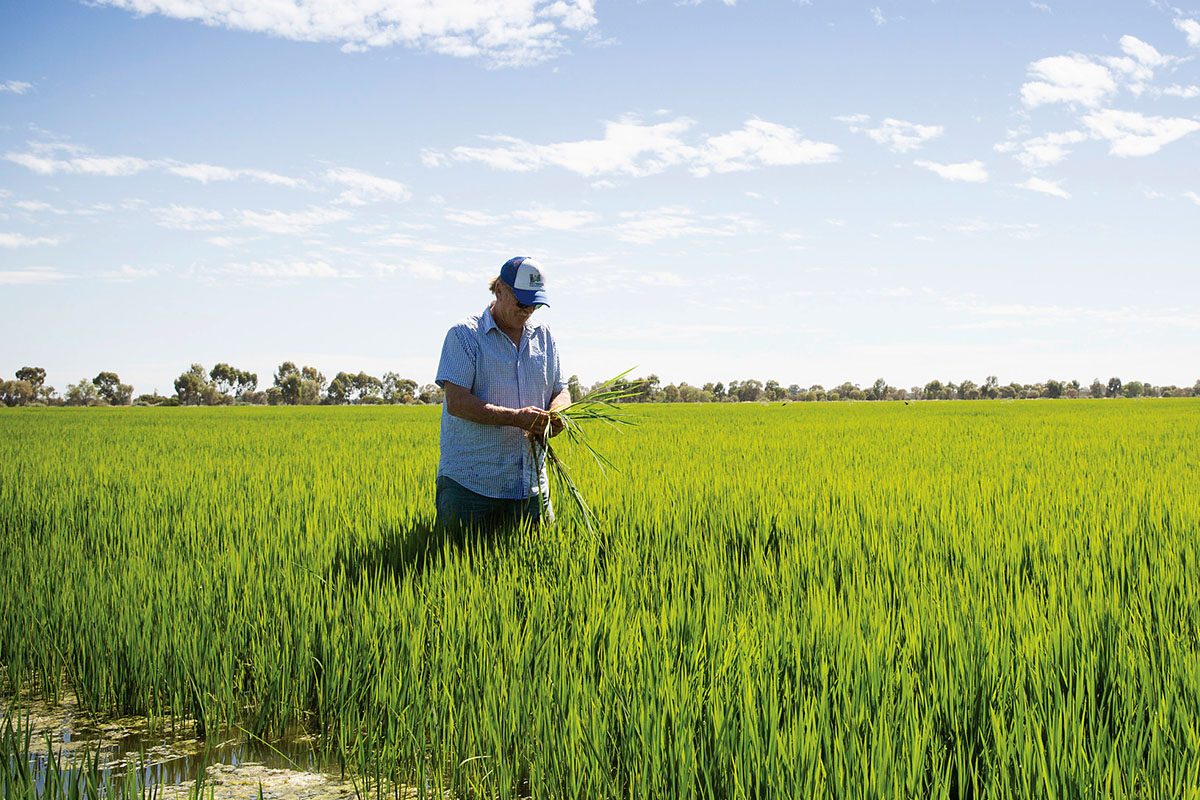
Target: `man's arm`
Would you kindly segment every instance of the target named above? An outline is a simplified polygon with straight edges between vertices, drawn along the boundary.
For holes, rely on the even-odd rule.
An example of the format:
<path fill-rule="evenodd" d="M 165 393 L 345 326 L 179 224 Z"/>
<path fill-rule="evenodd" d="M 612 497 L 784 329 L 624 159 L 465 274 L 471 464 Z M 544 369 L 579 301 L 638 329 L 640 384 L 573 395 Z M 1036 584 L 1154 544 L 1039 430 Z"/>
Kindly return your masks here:
<path fill-rule="evenodd" d="M 549 413 L 545 410 L 533 406 L 517 409 L 486 403 L 467 389 L 449 381 L 443 381 L 443 387 L 447 413 L 465 420 L 487 425 L 516 427 L 531 432 L 543 431 L 549 419 Z M 561 394 L 555 398 L 556 403 L 561 396 Z"/>
<path fill-rule="evenodd" d="M 571 403 L 570 391 L 564 387 L 551 401 L 550 406 L 551 411 L 567 406 Z M 551 437 L 553 437 L 562 431 L 565 426 L 561 419 L 556 416 L 552 419 Z"/>

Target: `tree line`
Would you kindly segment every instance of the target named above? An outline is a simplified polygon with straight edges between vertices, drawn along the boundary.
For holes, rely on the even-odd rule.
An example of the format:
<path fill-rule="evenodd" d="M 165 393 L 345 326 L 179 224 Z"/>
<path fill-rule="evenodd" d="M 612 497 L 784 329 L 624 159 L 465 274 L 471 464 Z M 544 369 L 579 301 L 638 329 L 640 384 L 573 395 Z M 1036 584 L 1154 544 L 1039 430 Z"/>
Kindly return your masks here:
<path fill-rule="evenodd" d="M 806 387 L 795 383 L 785 387 L 775 380 L 763 382 L 755 379 L 710 383 L 696 386 L 685 383 L 661 385 L 659 377 L 652 374 L 644 378 L 635 378 L 621 382 L 612 387 L 627 394 L 622 402 L 808 402 L 860 400 L 877 401 L 1015 399 L 1135 398 L 1140 397 L 1200 397 L 1200 379 L 1192 386 L 1159 385 L 1137 380 L 1125 382 L 1116 376 L 1103 383 L 1098 377 L 1086 386 L 1078 380 L 1049 380 L 1031 384 L 1013 383 L 1001 384 L 996 376 L 987 376 L 981 384 L 968 379 L 958 383 L 935 380 L 910 388 L 894 387 L 881 377 L 866 387 L 848 381 L 829 388 L 816 384 Z M 584 392 L 573 376 L 574 385 L 569 384 L 574 399 Z"/>
<path fill-rule="evenodd" d="M 302 405 L 441 404 L 443 392 L 436 384 L 422 384 L 389 371 L 380 378 L 368 374 L 340 371 L 329 381 L 318 369 L 284 360 L 274 374 L 272 385 L 259 392 L 257 375 L 221 362 L 208 371 L 200 364 L 193 364 L 174 381 L 175 395 L 142 394 L 134 398 L 132 386 L 122 383 L 116 373 L 106 371 L 68 386 L 62 395 L 45 383 L 46 371 L 40 367 L 21 367 L 13 380 L 0 381 L 0 401 L 9 406 L 47 405 L 58 406 Z M 958 383 L 936 380 L 906 389 L 892 386 L 882 378 L 865 387 L 848 381 L 828 389 L 819 384 L 804 386 L 752 379 L 691 385 L 685 382 L 662 385 L 657 375 L 624 380 L 613 387 L 628 395 L 621 402 L 821 402 L 859 400 L 874 401 L 1176 397 L 1200 397 L 1200 379 L 1193 386 L 1155 385 L 1149 382 L 1111 377 L 1106 383 L 1097 378 L 1086 386 L 1077 380 L 1049 380 L 1032 384 L 1000 384 L 996 376 L 987 376 L 981 384 L 968 379 Z M 574 401 L 602 383 L 585 388 L 574 374 L 567 383 Z"/>
<path fill-rule="evenodd" d="M 258 375 L 221 362 L 208 371 L 202 364 L 194 364 L 174 380 L 175 395 L 144 394 L 134 397 L 132 387 L 121 382 L 114 372 L 101 372 L 95 378 L 68 385 L 61 397 L 54 387 L 45 384 L 46 372 L 42 367 L 24 367 L 17 371 L 14 380 L 0 382 L 0 401 L 9 406 L 41 405 L 54 406 L 192 406 L 251 405 L 440 404 L 444 396 L 436 384 L 419 385 L 413 380 L 389 371 L 379 378 L 361 371 L 357 373 L 340 372 L 330 381 L 317 369 L 285 361 L 279 365 L 271 385 L 260 392 Z"/>

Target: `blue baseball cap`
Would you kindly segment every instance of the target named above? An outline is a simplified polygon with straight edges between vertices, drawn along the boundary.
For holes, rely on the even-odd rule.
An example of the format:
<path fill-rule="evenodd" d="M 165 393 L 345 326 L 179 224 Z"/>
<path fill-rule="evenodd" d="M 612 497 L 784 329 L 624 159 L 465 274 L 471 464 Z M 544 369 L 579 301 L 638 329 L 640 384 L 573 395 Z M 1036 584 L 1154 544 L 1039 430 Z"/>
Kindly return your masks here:
<path fill-rule="evenodd" d="M 519 302 L 526 305 L 548 305 L 547 298 L 544 287 L 544 274 L 541 265 L 530 257 L 513 257 L 502 266 L 499 277 L 501 281 L 510 287 Z"/>

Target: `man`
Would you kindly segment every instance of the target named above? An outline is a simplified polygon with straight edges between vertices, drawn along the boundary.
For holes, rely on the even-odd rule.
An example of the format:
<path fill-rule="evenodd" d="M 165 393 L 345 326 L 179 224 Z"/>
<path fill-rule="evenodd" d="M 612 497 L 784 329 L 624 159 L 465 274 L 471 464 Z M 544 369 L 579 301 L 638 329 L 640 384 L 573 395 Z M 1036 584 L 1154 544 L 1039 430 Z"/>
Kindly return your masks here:
<path fill-rule="evenodd" d="M 471 526 L 477 529 L 493 529 L 503 524 L 527 520 L 535 523 L 541 518 L 543 497 L 547 514 L 551 512 L 544 462 L 544 448 L 535 446 L 551 419 L 548 410 L 570 403 L 553 337 L 545 325 L 530 321 L 535 309 L 548 304 L 542 267 L 530 257 L 515 257 L 506 262 L 489 286 L 495 298 L 483 312 L 453 326 L 446 336 L 435 381 L 445 391 L 440 436 L 440 456 L 436 487 L 436 511 L 439 526 Z M 563 423 L 556 421 L 551 425 L 551 436 L 560 432 Z"/>

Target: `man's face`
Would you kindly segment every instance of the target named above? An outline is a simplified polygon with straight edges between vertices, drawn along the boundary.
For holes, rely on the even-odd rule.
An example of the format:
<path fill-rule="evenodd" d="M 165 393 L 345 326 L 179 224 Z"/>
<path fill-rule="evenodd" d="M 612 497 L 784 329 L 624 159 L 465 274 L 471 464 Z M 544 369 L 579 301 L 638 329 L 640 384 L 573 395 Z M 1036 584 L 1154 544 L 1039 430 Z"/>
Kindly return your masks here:
<path fill-rule="evenodd" d="M 518 302 L 511 288 L 501 282 L 498 286 L 499 290 L 493 312 L 493 317 L 499 317 L 500 322 L 507 325 L 517 325 L 524 326 L 537 307 L 536 305 L 524 305 Z"/>

